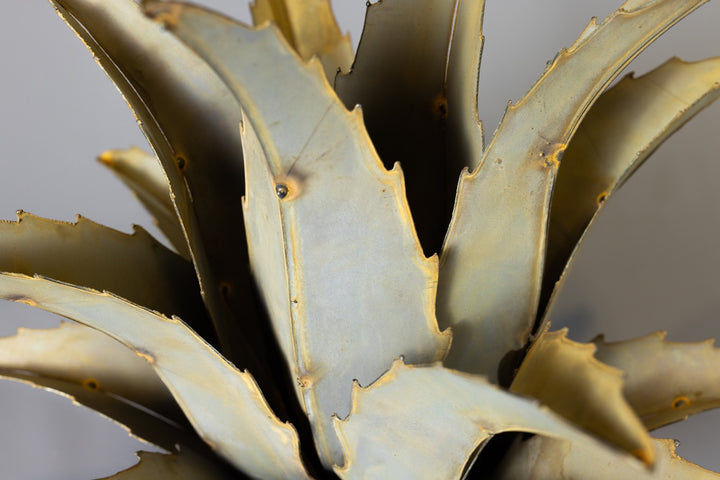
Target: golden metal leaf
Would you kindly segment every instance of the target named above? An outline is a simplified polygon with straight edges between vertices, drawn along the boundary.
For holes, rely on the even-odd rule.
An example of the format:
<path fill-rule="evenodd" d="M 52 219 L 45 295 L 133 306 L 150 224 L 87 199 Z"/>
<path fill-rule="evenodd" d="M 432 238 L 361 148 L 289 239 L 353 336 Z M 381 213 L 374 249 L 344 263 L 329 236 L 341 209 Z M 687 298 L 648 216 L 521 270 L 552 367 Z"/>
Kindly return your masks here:
<path fill-rule="evenodd" d="M 19 329 L 17 335 L 0 338 L 0 369 L 7 372 L 14 371 L 66 381 L 92 390 L 119 396 L 140 405 L 180 424 L 186 421 L 170 393 L 150 366 L 131 350 L 97 330 L 73 323 L 62 323 L 59 327 L 45 330 Z"/>
<path fill-rule="evenodd" d="M 0 221 L 0 271 L 33 275 L 37 274 L 67 283 L 111 292 L 132 302 L 167 315 L 178 315 L 189 319 L 191 327 L 208 338 L 213 339 L 212 326 L 199 293 L 197 279 L 191 264 L 166 248 L 154 239 L 141 227 L 134 227 L 134 233 L 130 235 L 106 227 L 79 216 L 74 224 L 45 219 L 20 211 L 16 222 Z"/>
<path fill-rule="evenodd" d="M 593 449 L 612 450 L 607 446 L 573 426 L 549 410 L 530 401 L 497 388 L 481 377 L 447 369 L 438 364 L 427 366 L 413 366 L 397 361 L 389 371 L 366 389 L 356 385 L 353 391 L 353 409 L 346 420 L 336 419 L 336 428 L 341 438 L 347 461 L 344 467 L 334 469 L 343 479 L 387 478 L 438 479 L 460 479 L 489 438 L 498 433 L 512 431 L 534 433 L 573 441 Z"/>
<path fill-rule="evenodd" d="M 396 356 L 405 355 L 409 362 L 427 363 L 444 357 L 449 346 L 449 334 L 440 334 L 434 315 L 434 295 L 438 260 L 424 258 L 415 234 L 404 194 L 401 170 L 387 171 L 380 162 L 365 131 L 359 111 L 348 112 L 334 94 L 317 63 L 306 64 L 284 45 L 275 29 L 253 30 L 200 8 L 168 2 L 151 11 L 213 66 L 228 84 L 248 115 L 242 129 L 247 172 L 245 213 L 253 271 L 257 279 L 286 359 L 297 379 L 297 390 L 308 414 L 322 459 L 327 466 L 344 462 L 332 425 L 331 414 L 347 415 L 353 378 L 369 383 L 385 371 Z"/>
<path fill-rule="evenodd" d="M 332 11 L 329 0 L 256 0 L 250 6 L 254 25 L 259 26 L 268 21 L 274 22 L 279 28 L 288 42 L 303 59 L 308 61 L 314 56 L 320 57 L 327 78 L 331 83 L 339 70 L 348 71 L 353 61 L 354 56 L 349 36 L 341 34 Z"/>
<path fill-rule="evenodd" d="M 191 258 L 187 241 L 179 218 L 175 210 L 167 177 L 157 157 L 136 147 L 124 150 L 109 150 L 102 153 L 98 158 L 101 163 L 111 169 L 130 189 L 153 217 L 156 224 L 179 254 L 190 261 Z"/>
<path fill-rule="evenodd" d="M 524 360 L 514 380 L 510 390 L 514 393 L 528 396 L 536 399 L 576 425 L 589 431 L 610 443 L 636 456 L 649 464 L 653 463 L 654 452 L 649 434 L 623 395 L 623 371 L 602 363 L 594 357 L 595 348 L 594 344 L 581 344 L 566 338 L 567 330 L 563 330 L 542 334 L 533 345 Z"/>
<path fill-rule="evenodd" d="M 77 405 L 85 407 L 107 418 L 127 430 L 130 436 L 158 447 L 170 452 L 177 451 L 178 447 L 192 450 L 205 455 L 214 456 L 209 449 L 196 435 L 186 422 L 178 423 L 164 419 L 156 414 L 129 402 L 114 394 L 90 387 L 86 384 L 65 380 L 43 375 L 33 374 L 19 370 L 8 370 L 0 368 L 0 377 L 4 380 L 18 381 L 54 394 L 66 397 Z"/>
<path fill-rule="evenodd" d="M 461 111 L 461 105 L 475 104 L 475 98 L 452 98 L 456 102 L 450 105 L 446 81 L 449 49 L 455 20 L 456 0 L 395 0 L 376 3 L 368 6 L 363 33 L 351 73 L 336 77 L 336 92 L 348 109 L 361 105 L 367 130 L 380 157 L 388 170 L 399 161 L 406 179 L 408 200 L 421 243 L 427 255 L 439 252 L 450 217 L 457 179 L 467 159 L 449 154 L 448 136 L 449 116 Z M 477 67 L 479 56 L 473 59 L 470 69 Z"/>
<path fill-rule="evenodd" d="M 539 316 L 544 316 L 540 329 L 547 320 L 554 300 L 579 249 L 584 236 L 607 200 L 655 150 L 662 143 L 697 113 L 716 100 L 720 94 L 720 57 L 689 63 L 674 58 L 652 71 L 638 78 L 628 76 L 602 95 L 592 107 L 568 146 L 560 166 L 552 201 L 548 237 L 548 246 Z"/>
<path fill-rule="evenodd" d="M 125 470 L 102 480 L 156 480 L 161 479 L 186 480 L 226 480 L 242 478 L 247 478 L 236 472 L 229 471 L 216 462 L 211 461 L 190 451 L 185 450 L 172 454 L 165 454 L 141 451 L 136 453 L 139 460 L 137 464 Z"/>
<path fill-rule="evenodd" d="M 598 25 L 594 20 L 571 47 L 558 55 L 540 79 L 520 102 L 509 107 L 477 170 L 461 175 L 453 218 L 443 247 L 438 295 L 438 319 L 442 327 L 452 327 L 456 333 L 454 345 L 447 360 L 448 366 L 466 371 L 486 374 L 492 380 L 498 379 L 498 366 L 505 355 L 524 346 L 535 321 L 540 292 L 546 245 L 546 234 L 554 180 L 562 154 L 581 120 L 596 98 L 628 62 L 670 26 L 702 4 L 706 0 L 650 0 L 628 2 Z"/>
<path fill-rule="evenodd" d="M 239 371 L 177 317 L 170 319 L 110 294 L 64 284 L 48 279 L 0 272 L 0 298 L 27 303 L 75 320 L 102 331 L 134 351 L 149 363 L 168 388 L 201 438 L 219 455 L 250 475 L 261 478 L 308 478 L 299 455 L 299 443 L 295 429 L 277 419 L 266 403 L 261 392 L 250 373 Z"/>
<path fill-rule="evenodd" d="M 253 300 L 243 225 L 238 216 L 241 211 L 239 190 L 244 184 L 241 142 L 237 129 L 242 113 L 231 93 L 210 67 L 162 27 L 145 16 L 140 6 L 134 0 L 51 0 L 62 17 L 83 41 L 126 99 L 159 159 L 168 178 L 175 205 L 185 231 L 205 301 L 211 314 L 224 354 L 239 365 L 248 366 L 263 379 L 276 376 L 266 370 L 269 362 L 263 349 L 266 337 L 257 319 Z M 268 379 L 266 392 L 273 398 L 275 391 Z"/>
<path fill-rule="evenodd" d="M 663 331 L 632 340 L 608 343 L 601 337 L 595 340 L 597 347 L 596 358 L 625 372 L 626 378 L 624 393 L 628 400 L 648 429 L 654 429 L 684 419 L 688 416 L 708 409 L 720 407 L 720 350 L 713 347 L 713 340 L 697 343 L 667 342 Z"/>
<path fill-rule="evenodd" d="M 675 454 L 674 441 L 669 439 L 653 440 L 657 460 L 653 468 L 647 468 L 629 456 L 609 449 L 595 448 L 588 444 L 583 444 L 561 439 L 539 436 L 526 440 L 519 440 L 509 452 L 493 475 L 500 480 L 514 480 L 550 478 L 560 480 L 598 480 L 615 479 L 660 480 L 718 480 L 719 475 L 684 460 Z"/>

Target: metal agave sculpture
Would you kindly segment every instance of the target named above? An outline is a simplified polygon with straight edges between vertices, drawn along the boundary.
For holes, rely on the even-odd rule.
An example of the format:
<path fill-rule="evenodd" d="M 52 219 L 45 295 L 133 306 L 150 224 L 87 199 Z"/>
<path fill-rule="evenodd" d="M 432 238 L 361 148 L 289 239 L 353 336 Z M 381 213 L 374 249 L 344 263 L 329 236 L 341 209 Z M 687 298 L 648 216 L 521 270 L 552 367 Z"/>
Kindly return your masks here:
<path fill-rule="evenodd" d="M 658 334 L 618 343 L 570 341 L 564 330 L 549 332 L 548 312 L 585 233 L 606 200 L 663 140 L 720 94 L 720 58 L 688 63 L 673 59 L 638 79 L 630 76 L 607 88 L 620 71 L 648 44 L 705 0 L 629 0 L 602 22 L 592 21 L 573 45 L 559 53 L 523 100 L 509 106 L 489 145 L 484 145 L 476 104 L 484 2 L 477 0 L 385 0 L 369 6 L 363 36 L 356 57 L 335 23 L 327 0 L 257 0 L 252 8 L 254 28 L 199 7 L 177 2 L 118 0 L 50 0 L 127 99 L 155 155 L 136 149 L 106 152 L 100 157 L 133 191 L 154 217 L 175 251 L 164 247 L 139 228 L 130 236 L 80 218 L 73 225 L 19 213 L 17 221 L 0 223 L 0 297 L 40 307 L 76 321 L 51 330 L 26 330 L 0 341 L 1 374 L 66 394 L 128 427 L 136 436 L 164 449 L 167 453 L 141 453 L 139 463 L 113 479 L 173 478 L 454 478 L 488 475 L 504 478 L 715 478 L 719 477 L 675 456 L 673 441 L 652 439 L 647 431 L 720 405 L 716 368 L 720 355 L 711 343 L 675 344 Z"/>

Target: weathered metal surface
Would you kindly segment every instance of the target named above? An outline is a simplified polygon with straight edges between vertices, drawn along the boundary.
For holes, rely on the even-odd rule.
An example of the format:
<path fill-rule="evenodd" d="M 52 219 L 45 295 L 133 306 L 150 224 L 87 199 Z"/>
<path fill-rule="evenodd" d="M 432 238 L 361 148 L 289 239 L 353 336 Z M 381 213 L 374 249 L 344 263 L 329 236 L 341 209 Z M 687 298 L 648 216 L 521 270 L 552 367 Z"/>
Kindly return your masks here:
<path fill-rule="evenodd" d="M 156 241 L 142 227 L 134 227 L 134 233 L 130 235 L 106 227 L 79 216 L 74 224 L 41 218 L 25 212 L 18 212 L 18 220 L 14 222 L 0 221 L 0 271 L 33 275 L 37 274 L 67 283 L 84 286 L 102 291 L 109 291 L 128 300 L 167 315 L 178 315 L 189 320 L 189 324 L 201 334 L 213 339 L 212 327 L 198 290 L 198 284 L 192 265 Z"/>
<path fill-rule="evenodd" d="M 449 155 L 448 128 L 448 116 L 466 102 L 473 103 L 472 98 L 456 98 L 456 103 L 450 104 L 447 97 L 446 81 L 449 50 L 455 18 L 456 0 L 394 0 L 379 2 L 368 6 L 363 33 L 351 72 L 336 77 L 335 90 L 348 109 L 362 106 L 365 125 L 376 149 L 387 169 L 399 162 L 406 178 L 408 201 L 420 240 L 427 255 L 439 252 L 449 222 L 458 175 L 464 166 L 463 159 Z M 475 58 L 471 68 L 478 66 Z"/>
<path fill-rule="evenodd" d="M 192 449 L 213 456 L 205 444 L 200 440 L 192 429 L 187 428 L 183 425 L 167 421 L 157 415 L 124 400 L 113 394 L 97 389 L 90 388 L 85 384 L 70 380 L 63 380 L 51 376 L 32 374 L 18 370 L 7 370 L 0 367 L 0 379 L 18 381 L 54 394 L 66 397 L 75 404 L 89 409 L 116 423 L 127 431 L 129 435 L 140 440 L 156 446 L 169 452 L 173 452 L 180 448 Z"/>
<path fill-rule="evenodd" d="M 558 331 L 542 334 L 527 354 L 510 388 L 511 392 L 534 398 L 576 425 L 589 431 L 608 442 L 638 457 L 648 464 L 653 464 L 654 452 L 649 434 L 623 394 L 623 371 L 602 363 L 594 357 L 595 345 L 577 343 L 566 338 L 567 329 Z"/>
<path fill-rule="evenodd" d="M 128 149 L 120 150 L 109 150 L 102 153 L 98 158 L 101 163 L 109 168 L 126 184 L 152 216 L 158 227 L 171 243 L 179 254 L 190 261 L 191 256 L 180 219 L 175 210 L 167 177 L 157 157 L 137 147 Z"/>
<path fill-rule="evenodd" d="M 136 403 L 180 424 L 184 422 L 185 418 L 167 389 L 150 366 L 131 350 L 97 330 L 72 323 L 62 323 L 59 327 L 45 330 L 19 329 L 17 335 L 0 338 L 0 369 L 7 371 L 16 371 L 70 382 L 77 385 L 82 385 L 91 390 L 114 394 Z"/>
<path fill-rule="evenodd" d="M 204 298 L 213 319 L 223 353 L 239 365 L 251 367 L 255 375 L 270 379 L 273 375 L 265 372 L 268 361 L 261 350 L 266 342 L 255 317 L 242 218 L 240 196 L 244 183 L 241 141 L 237 129 L 242 113 L 232 94 L 207 64 L 195 55 L 171 34 L 145 16 L 140 6 L 133 0 L 51 0 L 62 17 L 83 41 L 126 99 L 159 159 L 168 178 L 174 201 L 187 237 Z M 271 381 L 263 382 L 269 395 L 274 393 Z"/>
<path fill-rule="evenodd" d="M 501 359 L 524 345 L 535 321 L 540 293 L 547 240 L 546 234 L 554 181 L 563 152 L 587 110 L 604 89 L 629 61 L 670 26 L 702 4 L 705 0 L 653 0 L 628 2 L 598 25 L 594 19 L 573 45 L 558 55 L 540 79 L 520 102 L 509 107 L 477 170 L 461 175 L 453 218 L 443 247 L 438 295 L 438 317 L 441 327 L 452 327 L 456 333 L 453 348 L 447 360 L 448 366 L 466 371 L 485 374 L 496 380 Z"/>
<path fill-rule="evenodd" d="M 161 479 L 186 480 L 225 480 L 245 478 L 236 472 L 230 472 L 217 463 L 195 454 L 191 451 L 182 451 L 171 454 L 164 454 L 153 452 L 145 452 L 141 451 L 136 453 L 138 457 L 138 464 L 105 479 L 106 480 L 156 480 Z"/>
<path fill-rule="evenodd" d="M 626 375 L 624 393 L 629 402 L 641 418 L 648 429 L 654 429 L 683 419 L 690 415 L 712 408 L 720 407 L 720 350 L 713 346 L 713 340 L 697 343 L 667 342 L 663 332 L 658 332 L 637 339 L 608 343 L 601 338 L 594 340 L 597 347 L 596 357 L 603 362 L 623 370 Z"/>
<path fill-rule="evenodd" d="M 2 273 L 0 277 L 0 298 L 27 303 L 75 320 L 102 331 L 134 351 L 148 362 L 168 388 L 197 432 L 219 455 L 250 475 L 260 478 L 307 478 L 299 453 L 299 443 L 294 427 L 278 420 L 269 408 L 250 373 L 239 371 L 177 317 L 168 318 L 109 294 L 65 284 L 39 277 Z"/>
<path fill-rule="evenodd" d="M 353 408 L 347 420 L 336 420 L 336 427 L 341 438 L 347 459 L 346 466 L 335 470 L 343 479 L 388 478 L 436 479 L 459 479 L 486 441 L 495 434 L 510 431 L 534 433 L 569 440 L 598 449 L 609 448 L 535 402 L 508 393 L 490 384 L 481 377 L 447 369 L 438 364 L 430 366 L 410 366 L 397 361 L 389 372 L 368 388 L 355 387 L 353 394 Z"/>
<path fill-rule="evenodd" d="M 329 0 L 256 0 L 250 6 L 254 25 L 259 26 L 267 22 L 274 22 L 281 31 L 288 42 L 303 59 L 308 61 L 314 56 L 320 58 L 327 78 L 332 83 L 338 71 L 348 71 L 353 61 L 354 56 L 349 36 L 341 33 L 333 14 Z"/>
<path fill-rule="evenodd" d="M 569 269 L 582 243 L 583 238 L 607 200 L 662 143 L 697 113 L 717 99 L 720 94 L 720 58 L 688 63 L 675 58 L 639 78 L 626 77 L 602 95 L 592 107 L 568 146 L 560 166 L 552 202 L 548 236 L 547 254 L 540 307 L 538 313 L 541 319 L 540 329 L 548 321 L 553 302 L 560 290 Z"/>
<path fill-rule="evenodd" d="M 537 436 L 530 439 L 518 441 L 510 451 L 500 466 L 494 473 L 496 479 L 505 480 L 543 479 L 548 478 L 560 480 L 600 480 L 611 479 L 666 480 L 684 480 L 688 479 L 707 480 L 718 480 L 719 475 L 684 460 L 675 454 L 674 441 L 669 439 L 653 440 L 657 460 L 653 468 L 648 468 L 631 457 L 620 452 L 605 448 L 594 448 L 590 445 L 541 436 Z"/>
<path fill-rule="evenodd" d="M 327 466 L 344 462 L 331 422 L 332 414 L 348 415 L 353 378 L 368 383 L 380 376 L 397 356 L 403 355 L 411 362 L 423 363 L 443 359 L 449 346 L 449 335 L 439 333 L 434 315 L 437 258 L 425 259 L 416 238 L 405 197 L 401 170 L 386 171 L 366 135 L 359 110 L 348 112 L 332 91 L 317 63 L 305 64 L 283 44 L 275 29 L 253 30 L 198 8 L 168 3 L 153 11 L 168 27 L 210 63 L 226 81 L 247 113 L 243 128 L 248 180 L 245 211 L 252 263 L 287 361 L 291 366 L 323 460 Z"/>

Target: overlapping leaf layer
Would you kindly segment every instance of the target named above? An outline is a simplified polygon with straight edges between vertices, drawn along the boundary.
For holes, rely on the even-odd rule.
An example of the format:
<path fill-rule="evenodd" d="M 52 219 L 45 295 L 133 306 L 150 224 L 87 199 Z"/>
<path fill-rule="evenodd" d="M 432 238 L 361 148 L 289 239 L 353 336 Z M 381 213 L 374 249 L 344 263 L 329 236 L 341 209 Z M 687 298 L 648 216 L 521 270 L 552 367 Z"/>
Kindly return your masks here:
<path fill-rule="evenodd" d="M 369 6 L 365 30 L 354 62 L 348 38 L 338 28 L 327 0 L 257 0 L 251 7 L 255 26 L 248 26 L 195 5 L 154 0 L 50 0 L 124 95 L 154 151 L 110 150 L 98 157 L 138 196 L 174 249 L 167 249 L 138 227 L 130 236 L 80 218 L 72 225 L 19 213 L 17 222 L 0 222 L 0 297 L 43 308 L 80 323 L 0 339 L 0 376 L 59 392 L 121 423 L 134 435 L 161 447 L 168 453 L 139 453 L 140 462 L 112 479 L 185 478 L 464 478 L 473 475 L 522 478 L 718 478 L 676 457 L 671 442 L 654 440 L 647 431 L 720 404 L 716 364 L 720 359 L 711 344 L 667 343 L 663 334 L 617 343 L 572 343 L 563 331 L 548 333 L 550 309 L 566 268 L 602 204 L 663 140 L 719 95 L 720 59 L 686 63 L 674 59 L 645 75 L 607 86 L 644 47 L 707 0 L 629 0 L 602 22 L 592 21 L 573 45 L 560 53 L 526 95 L 510 107 L 486 149 L 476 110 L 484 2 L 480 0 L 385 0 Z M 508 448 L 485 448 L 502 432 Z"/>

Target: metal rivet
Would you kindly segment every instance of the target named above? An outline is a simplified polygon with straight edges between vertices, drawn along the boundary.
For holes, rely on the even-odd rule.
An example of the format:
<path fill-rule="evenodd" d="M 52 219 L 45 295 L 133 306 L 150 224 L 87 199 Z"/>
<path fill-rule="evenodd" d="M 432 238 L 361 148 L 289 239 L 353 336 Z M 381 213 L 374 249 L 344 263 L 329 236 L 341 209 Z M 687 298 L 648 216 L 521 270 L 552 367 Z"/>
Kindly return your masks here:
<path fill-rule="evenodd" d="M 277 193 L 278 198 L 283 199 L 288 196 L 289 190 L 286 184 L 278 183 L 275 187 L 276 195 Z"/>

